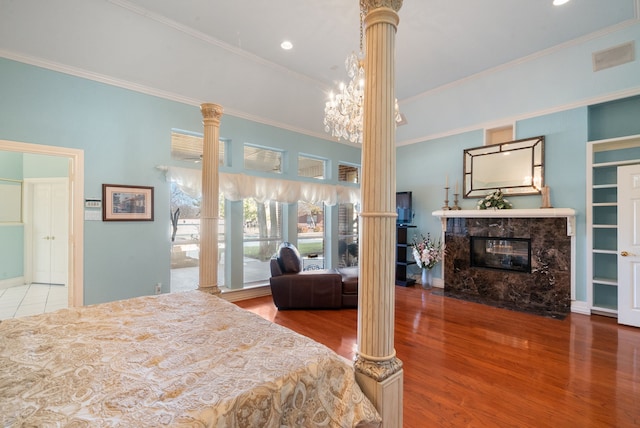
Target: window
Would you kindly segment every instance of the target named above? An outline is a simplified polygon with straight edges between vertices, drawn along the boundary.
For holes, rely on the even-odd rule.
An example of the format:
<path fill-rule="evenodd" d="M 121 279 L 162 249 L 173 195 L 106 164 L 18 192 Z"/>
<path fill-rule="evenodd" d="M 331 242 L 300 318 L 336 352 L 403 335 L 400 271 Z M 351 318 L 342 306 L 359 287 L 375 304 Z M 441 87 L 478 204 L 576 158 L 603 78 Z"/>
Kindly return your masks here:
<path fill-rule="evenodd" d="M 359 168 L 356 166 L 344 164 L 338 164 L 338 180 L 343 182 L 358 183 L 359 181 Z"/>
<path fill-rule="evenodd" d="M 179 130 L 173 130 L 171 133 L 171 156 L 173 159 L 190 162 L 198 164 L 202 161 L 203 145 L 203 138 L 202 134 Z M 228 140 L 220 139 L 219 142 L 219 165 L 227 165 L 229 162 L 225 159 L 226 147 Z"/>
<path fill-rule="evenodd" d="M 339 213 L 338 227 L 339 233 L 338 238 L 338 265 L 341 267 L 358 265 L 358 242 L 359 224 L 358 219 L 359 205 L 348 203 L 338 205 Z"/>
<path fill-rule="evenodd" d="M 299 155 L 298 160 L 298 175 L 302 177 L 309 177 L 319 179 L 325 179 L 325 165 L 327 161 L 311 157 Z"/>
<path fill-rule="evenodd" d="M 303 257 L 307 256 L 311 254 L 320 256 L 324 256 L 324 239 L 325 223 L 324 218 L 325 216 L 324 203 L 320 202 L 315 204 L 299 200 L 298 205 L 297 230 L 298 234 L 298 249 Z"/>
<path fill-rule="evenodd" d="M 171 191 L 170 200 L 171 222 L 171 292 L 183 291 L 197 288 L 199 280 L 200 220 L 201 195 L 189 194 L 189 189 L 180 185 L 178 180 L 172 178 L 170 186 Z M 218 252 L 218 285 L 224 285 L 224 246 L 225 240 L 224 229 L 224 198 L 220 194 L 219 209 Z"/>
<path fill-rule="evenodd" d="M 250 170 L 277 173 L 282 173 L 282 162 L 283 154 L 281 151 L 273 150 L 247 144 L 244 144 L 244 168 Z"/>
<path fill-rule="evenodd" d="M 245 284 L 268 281 L 270 274 L 270 258 L 276 251 L 278 246 L 282 241 L 282 204 L 271 201 L 260 203 L 251 198 L 243 201 L 244 230 L 243 235 L 244 260 L 243 264 Z"/>

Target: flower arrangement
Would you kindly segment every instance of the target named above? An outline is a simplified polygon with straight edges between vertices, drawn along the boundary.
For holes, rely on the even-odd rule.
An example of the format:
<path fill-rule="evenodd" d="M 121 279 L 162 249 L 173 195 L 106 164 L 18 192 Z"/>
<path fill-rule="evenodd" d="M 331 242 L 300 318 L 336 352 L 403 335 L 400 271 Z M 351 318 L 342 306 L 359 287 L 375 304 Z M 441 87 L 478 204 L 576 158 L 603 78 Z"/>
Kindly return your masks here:
<path fill-rule="evenodd" d="M 484 198 L 478 201 L 477 205 L 477 209 L 481 210 L 488 209 L 508 209 L 512 208 L 512 204 L 508 200 L 504 198 L 504 195 L 500 189 L 499 189 L 494 192 L 488 195 Z"/>
<path fill-rule="evenodd" d="M 413 255 L 418 266 L 422 269 L 432 269 L 442 258 L 443 246 L 439 239 L 437 242 L 431 239 L 429 233 L 427 236 L 421 235 L 421 240 L 417 241 L 415 236 L 412 244 L 413 250 L 412 249 Z"/>

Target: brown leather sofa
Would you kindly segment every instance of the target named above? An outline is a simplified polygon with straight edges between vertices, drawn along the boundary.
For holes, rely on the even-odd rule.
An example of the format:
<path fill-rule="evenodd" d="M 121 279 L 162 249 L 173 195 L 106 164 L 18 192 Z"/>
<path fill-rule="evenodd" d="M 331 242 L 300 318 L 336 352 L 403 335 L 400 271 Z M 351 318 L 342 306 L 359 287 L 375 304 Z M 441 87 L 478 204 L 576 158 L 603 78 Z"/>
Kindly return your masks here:
<path fill-rule="evenodd" d="M 280 245 L 276 255 L 270 260 L 271 276 L 270 281 L 272 296 L 277 309 L 334 309 L 346 307 L 357 307 L 358 295 L 358 268 L 354 267 L 339 269 L 326 269 L 302 271 L 302 260 L 299 252 L 295 246 L 285 241 Z"/>

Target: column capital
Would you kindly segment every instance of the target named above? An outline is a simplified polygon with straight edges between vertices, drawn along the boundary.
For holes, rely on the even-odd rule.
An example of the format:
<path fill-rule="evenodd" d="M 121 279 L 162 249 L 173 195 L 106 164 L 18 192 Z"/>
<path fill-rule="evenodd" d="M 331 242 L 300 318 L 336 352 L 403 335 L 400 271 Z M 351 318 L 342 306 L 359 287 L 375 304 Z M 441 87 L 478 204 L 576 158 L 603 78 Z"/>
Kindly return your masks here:
<path fill-rule="evenodd" d="M 200 105 L 202 115 L 204 120 L 213 120 L 218 123 L 219 123 L 223 113 L 223 108 L 221 105 L 210 103 L 204 103 Z"/>
<path fill-rule="evenodd" d="M 360 354 L 358 354 L 354 363 L 355 370 L 373 379 L 378 382 L 380 382 L 386 379 L 395 373 L 399 372 L 402 369 L 403 365 L 402 361 L 395 356 L 390 359 L 378 361 L 370 360 Z"/>
<path fill-rule="evenodd" d="M 396 12 L 398 12 L 402 6 L 404 0 L 360 0 L 360 8 L 365 14 L 369 11 L 379 8 L 388 8 L 392 9 Z"/>

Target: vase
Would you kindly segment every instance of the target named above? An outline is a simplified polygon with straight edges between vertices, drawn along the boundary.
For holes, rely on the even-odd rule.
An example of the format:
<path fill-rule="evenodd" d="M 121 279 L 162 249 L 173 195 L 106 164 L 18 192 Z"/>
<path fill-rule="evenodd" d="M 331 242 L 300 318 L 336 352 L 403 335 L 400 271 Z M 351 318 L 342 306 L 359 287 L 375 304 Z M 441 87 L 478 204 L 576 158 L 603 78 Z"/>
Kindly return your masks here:
<path fill-rule="evenodd" d="M 428 289 L 432 287 L 432 274 L 431 269 L 425 269 L 427 268 L 423 269 L 422 270 L 421 283 L 423 288 Z"/>

